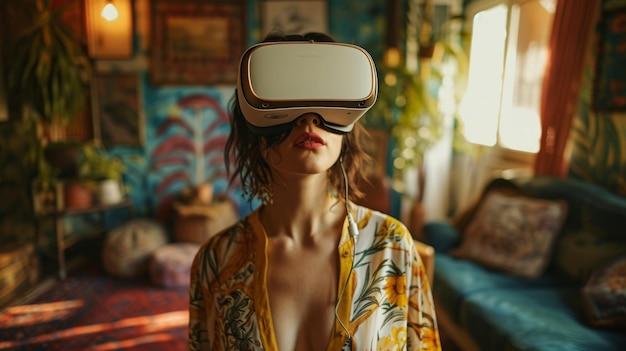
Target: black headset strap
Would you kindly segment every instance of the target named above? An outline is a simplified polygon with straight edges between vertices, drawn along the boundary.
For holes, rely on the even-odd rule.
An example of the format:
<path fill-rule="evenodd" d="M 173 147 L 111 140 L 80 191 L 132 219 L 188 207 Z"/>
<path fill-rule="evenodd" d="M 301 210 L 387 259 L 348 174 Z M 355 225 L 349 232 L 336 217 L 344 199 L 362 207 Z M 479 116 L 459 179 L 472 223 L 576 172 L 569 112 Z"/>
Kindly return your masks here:
<path fill-rule="evenodd" d="M 297 117 L 295 120 L 290 122 L 273 126 L 263 127 L 256 126 L 246 121 L 248 128 L 252 133 L 261 136 L 274 136 L 291 130 L 295 124 Z M 349 133 L 353 128 L 353 124 L 351 125 L 345 126 L 325 121 L 320 115 L 320 119 L 324 128 L 330 132 L 343 135 Z"/>

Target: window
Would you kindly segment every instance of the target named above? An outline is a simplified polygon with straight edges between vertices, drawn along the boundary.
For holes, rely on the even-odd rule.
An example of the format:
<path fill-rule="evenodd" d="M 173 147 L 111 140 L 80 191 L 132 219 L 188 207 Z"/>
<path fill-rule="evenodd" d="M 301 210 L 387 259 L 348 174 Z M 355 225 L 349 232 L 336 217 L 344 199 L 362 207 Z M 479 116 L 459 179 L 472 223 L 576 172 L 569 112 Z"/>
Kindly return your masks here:
<path fill-rule="evenodd" d="M 471 3 L 466 10 L 469 21 L 468 25 L 472 33 L 467 91 L 460 106 L 460 115 L 464 122 L 466 139 L 473 143 L 532 153 L 538 152 L 541 134 L 540 117 L 541 90 L 546 62 L 553 15 L 556 5 L 556 0 L 479 0 Z"/>

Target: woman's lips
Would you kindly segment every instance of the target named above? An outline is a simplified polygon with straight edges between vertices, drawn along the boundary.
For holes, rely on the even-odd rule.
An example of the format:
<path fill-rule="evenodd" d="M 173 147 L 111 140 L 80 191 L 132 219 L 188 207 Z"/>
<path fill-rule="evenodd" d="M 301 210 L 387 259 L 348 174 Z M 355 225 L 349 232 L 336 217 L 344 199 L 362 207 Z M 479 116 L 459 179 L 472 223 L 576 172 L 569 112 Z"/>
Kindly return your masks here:
<path fill-rule="evenodd" d="M 324 146 L 324 140 L 318 135 L 314 133 L 303 133 L 298 137 L 294 143 L 296 147 L 307 149 L 316 149 Z"/>

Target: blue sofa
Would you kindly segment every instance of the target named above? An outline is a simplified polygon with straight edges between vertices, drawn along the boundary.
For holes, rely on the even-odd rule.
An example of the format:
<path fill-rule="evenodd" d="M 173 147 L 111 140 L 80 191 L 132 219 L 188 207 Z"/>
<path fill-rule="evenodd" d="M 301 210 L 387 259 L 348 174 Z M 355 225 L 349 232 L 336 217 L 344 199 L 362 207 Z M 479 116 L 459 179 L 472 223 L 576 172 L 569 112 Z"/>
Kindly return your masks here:
<path fill-rule="evenodd" d="M 604 263 L 608 258 L 626 255 L 626 198 L 612 193 L 598 186 L 578 180 L 543 177 L 527 177 L 513 179 L 497 179 L 488 184 L 483 193 L 483 199 L 487 192 L 497 188 L 513 188 L 527 197 L 554 200 L 565 200 L 568 205 L 566 217 L 550 251 L 550 261 L 539 276 L 530 278 L 517 276 L 467 259 L 456 257 L 453 253 L 463 238 L 463 232 L 476 213 L 479 202 L 450 222 L 429 222 L 424 225 L 425 242 L 435 248 L 435 268 L 433 290 L 440 325 L 463 350 L 626 350 L 626 328 L 605 328 L 590 324 L 582 293 L 589 276 L 595 267 L 584 267 L 586 262 Z M 599 252 L 594 252 L 594 259 L 586 259 L 583 250 L 596 250 L 599 242 L 603 244 L 606 257 L 599 257 Z M 585 237 L 599 236 L 586 243 L 580 231 L 581 227 L 594 227 Z M 574 248 L 574 257 L 567 258 L 567 247 Z"/>

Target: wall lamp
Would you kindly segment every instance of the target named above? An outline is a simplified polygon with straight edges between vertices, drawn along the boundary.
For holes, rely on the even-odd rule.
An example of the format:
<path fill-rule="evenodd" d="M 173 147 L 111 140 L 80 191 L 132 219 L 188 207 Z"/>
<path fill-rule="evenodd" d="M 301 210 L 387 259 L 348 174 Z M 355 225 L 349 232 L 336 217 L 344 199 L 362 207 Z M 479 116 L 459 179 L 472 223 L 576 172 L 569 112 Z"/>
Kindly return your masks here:
<path fill-rule="evenodd" d="M 88 50 L 91 58 L 110 59 L 118 59 L 131 57 L 133 53 L 133 10 L 131 0 L 84 0 L 85 8 Z"/>

